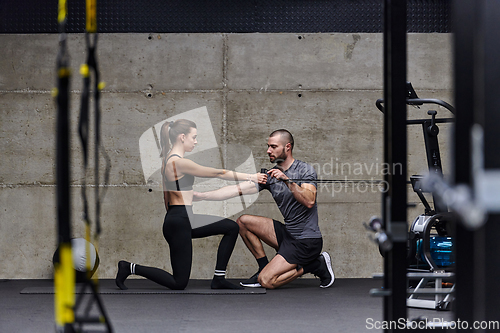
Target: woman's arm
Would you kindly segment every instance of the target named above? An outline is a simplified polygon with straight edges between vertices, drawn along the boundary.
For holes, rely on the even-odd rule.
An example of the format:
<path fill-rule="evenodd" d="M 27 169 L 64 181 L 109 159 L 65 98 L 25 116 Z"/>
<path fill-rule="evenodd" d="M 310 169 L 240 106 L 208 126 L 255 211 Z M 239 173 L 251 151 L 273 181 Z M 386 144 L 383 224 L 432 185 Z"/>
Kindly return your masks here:
<path fill-rule="evenodd" d="M 239 184 L 227 186 L 221 188 L 213 191 L 203 192 L 194 192 L 194 200 L 197 201 L 205 200 L 208 201 L 220 201 L 243 195 L 258 193 L 258 187 L 254 183 L 250 182 L 244 182 Z"/>
<path fill-rule="evenodd" d="M 234 181 L 251 181 L 257 183 L 265 184 L 267 180 L 267 174 L 258 173 L 252 174 L 243 173 L 221 169 L 214 168 L 202 166 L 188 159 L 183 159 L 185 158 L 174 161 L 177 171 L 185 174 L 189 174 L 197 177 L 210 178 L 217 178 L 225 180 Z"/>

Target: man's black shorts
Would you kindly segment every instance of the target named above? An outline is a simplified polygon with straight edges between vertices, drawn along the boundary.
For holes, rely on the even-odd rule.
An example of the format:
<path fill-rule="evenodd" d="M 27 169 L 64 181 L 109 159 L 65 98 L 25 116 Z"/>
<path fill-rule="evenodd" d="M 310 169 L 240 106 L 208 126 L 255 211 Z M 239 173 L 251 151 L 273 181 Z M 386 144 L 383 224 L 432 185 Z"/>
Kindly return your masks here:
<path fill-rule="evenodd" d="M 277 253 L 284 257 L 287 262 L 291 264 L 295 264 L 303 266 L 315 260 L 321 253 L 323 242 L 322 238 L 296 239 L 292 236 L 283 223 L 273 220 L 276 235 L 279 248 Z"/>

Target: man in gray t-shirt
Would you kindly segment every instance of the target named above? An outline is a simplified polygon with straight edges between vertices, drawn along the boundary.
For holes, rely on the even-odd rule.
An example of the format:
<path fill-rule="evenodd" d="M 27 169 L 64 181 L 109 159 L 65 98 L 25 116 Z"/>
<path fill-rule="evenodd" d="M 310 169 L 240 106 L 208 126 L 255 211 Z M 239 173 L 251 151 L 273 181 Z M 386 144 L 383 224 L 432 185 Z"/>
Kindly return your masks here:
<path fill-rule="evenodd" d="M 292 191 L 288 189 L 287 183 L 281 180 L 269 176 L 266 185 L 259 184 L 259 190 L 267 189 L 270 192 L 284 218 L 286 228 L 292 235 L 295 239 L 318 238 L 322 237 L 318 224 L 318 214 L 316 201 L 313 207 L 309 208 L 298 202 L 293 195 Z M 289 168 L 283 172 L 289 179 L 302 179 L 296 183 L 299 187 L 303 184 L 310 184 L 316 188 L 316 182 L 317 177 L 316 172 L 312 166 L 299 160 L 294 160 Z M 277 165 L 273 169 L 280 169 Z"/>
<path fill-rule="evenodd" d="M 216 191 L 201 193 L 195 193 L 195 200 L 222 200 L 239 195 L 250 193 L 266 189 L 271 193 L 284 218 L 284 223 L 265 217 L 252 215 L 243 215 L 237 219 L 240 230 L 240 236 L 257 261 L 260 269 L 252 277 L 240 283 L 243 287 L 263 287 L 273 289 L 290 282 L 306 273 L 313 273 L 321 279 L 320 287 L 325 288 L 330 287 L 334 281 L 334 275 L 331 265 L 331 258 L 327 252 L 321 252 L 323 243 L 322 237 L 318 224 L 318 216 L 316 200 L 316 171 L 307 163 L 293 159 L 292 152 L 294 144 L 293 137 L 289 131 L 283 129 L 272 132 L 268 139 L 268 148 L 267 153 L 272 163 L 276 163 L 275 167 L 267 171 L 268 177 L 266 185 L 259 185 L 258 190 L 252 183 L 229 186 Z M 269 262 L 263 248 L 262 241 L 277 250 L 276 256 Z"/>

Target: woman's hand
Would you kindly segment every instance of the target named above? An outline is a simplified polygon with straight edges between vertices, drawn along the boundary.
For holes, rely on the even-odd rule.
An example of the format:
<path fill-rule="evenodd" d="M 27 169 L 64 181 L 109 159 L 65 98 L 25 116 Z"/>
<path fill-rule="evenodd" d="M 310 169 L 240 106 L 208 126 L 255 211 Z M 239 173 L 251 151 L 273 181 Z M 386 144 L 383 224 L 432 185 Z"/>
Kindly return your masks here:
<path fill-rule="evenodd" d="M 253 175 L 251 175 L 249 180 L 255 183 L 264 184 L 266 184 L 268 176 L 267 174 L 263 173 L 257 173 Z"/>

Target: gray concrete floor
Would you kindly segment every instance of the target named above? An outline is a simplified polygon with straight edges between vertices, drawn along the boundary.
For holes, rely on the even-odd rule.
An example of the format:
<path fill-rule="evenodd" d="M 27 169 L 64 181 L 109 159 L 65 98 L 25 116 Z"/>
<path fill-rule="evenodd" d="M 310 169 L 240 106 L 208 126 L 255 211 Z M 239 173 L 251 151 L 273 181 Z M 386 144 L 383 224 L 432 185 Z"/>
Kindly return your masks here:
<path fill-rule="evenodd" d="M 106 310 L 115 332 L 274 332 L 382 332 L 372 324 L 383 319 L 382 299 L 369 296 L 369 289 L 380 287 L 381 281 L 368 279 L 337 279 L 334 285 L 327 289 L 319 288 L 319 279 L 299 279 L 286 286 L 276 290 L 268 290 L 266 294 L 225 295 L 159 294 L 111 294 L 101 295 Z M 54 296 L 50 294 L 19 294 L 24 288 L 38 286 L 52 286 L 52 280 L 9 280 L 0 282 L 0 293 L 2 297 L 0 304 L 0 333 L 54 332 Z M 451 312 L 440 312 L 431 310 L 409 309 L 408 318 L 425 317 L 431 320 L 441 319 L 450 320 Z M 191 280 L 188 287 L 205 288 L 209 289 L 210 281 L 204 280 Z M 130 280 L 137 286 L 155 287 L 155 283 L 145 280 Z M 114 280 L 102 280 L 99 284 L 103 287 L 114 287 Z M 86 332 L 94 331 L 100 327 L 87 326 Z"/>

